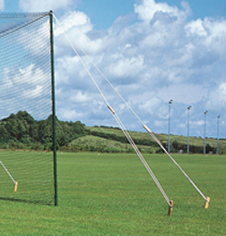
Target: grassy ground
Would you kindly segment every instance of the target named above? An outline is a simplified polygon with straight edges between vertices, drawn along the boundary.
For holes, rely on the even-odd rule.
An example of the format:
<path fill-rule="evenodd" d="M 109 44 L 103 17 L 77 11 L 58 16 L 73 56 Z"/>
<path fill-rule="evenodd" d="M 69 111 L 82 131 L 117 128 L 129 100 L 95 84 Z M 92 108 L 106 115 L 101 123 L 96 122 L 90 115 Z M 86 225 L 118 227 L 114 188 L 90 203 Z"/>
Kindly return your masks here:
<path fill-rule="evenodd" d="M 210 196 L 211 200 L 209 209 L 204 209 L 204 200 L 166 155 L 145 155 L 146 159 L 157 177 L 169 198 L 174 200 L 174 207 L 172 216 L 167 216 L 168 207 L 166 202 L 136 155 L 132 154 L 107 154 L 87 153 L 58 153 L 58 178 L 59 206 L 55 207 L 28 203 L 1 200 L 0 229 L 0 235 L 93 235 L 113 236 L 120 235 L 170 235 L 174 236 L 181 235 L 205 235 L 213 236 L 224 235 L 226 231 L 226 221 L 225 217 L 226 211 L 225 196 L 226 192 L 225 184 L 226 156 L 176 155 L 174 157 L 205 195 Z"/>

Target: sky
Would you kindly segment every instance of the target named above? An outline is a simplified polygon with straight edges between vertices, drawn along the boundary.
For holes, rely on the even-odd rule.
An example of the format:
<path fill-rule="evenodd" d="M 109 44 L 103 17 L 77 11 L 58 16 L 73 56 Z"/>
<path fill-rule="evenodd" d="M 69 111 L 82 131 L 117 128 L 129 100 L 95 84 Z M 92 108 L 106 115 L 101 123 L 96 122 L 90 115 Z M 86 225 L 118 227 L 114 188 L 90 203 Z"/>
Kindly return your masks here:
<path fill-rule="evenodd" d="M 65 0 L 6 0 L 0 0 L 0 12 L 35 12 L 52 10 L 61 26 L 54 22 L 56 93 L 56 109 L 58 118 L 62 120 L 74 121 L 79 120 L 87 126 L 99 125 L 118 126 L 107 107 L 106 100 L 114 109 L 128 130 L 145 131 L 142 127 L 143 122 L 155 133 L 168 133 L 170 112 L 170 134 L 187 136 L 187 123 L 189 117 L 189 132 L 190 136 L 204 137 L 204 121 L 206 117 L 206 136 L 217 138 L 217 121 L 219 121 L 219 138 L 226 138 L 226 0 L 189 0 L 185 1 L 175 0 Z M 99 91 L 67 41 L 62 27 L 81 57 L 103 94 L 104 99 Z M 125 100 L 126 105 L 91 63 L 90 60 L 95 63 L 100 70 Z M 127 103 L 137 115 L 139 119 L 127 108 Z M 83 55 L 81 48 L 85 51 L 87 55 Z M 204 111 L 208 112 L 204 118 Z M 220 120 L 216 119 L 220 114 Z M 173 102 L 169 105 L 171 98 Z M 188 110 L 188 106 L 192 107 Z"/>

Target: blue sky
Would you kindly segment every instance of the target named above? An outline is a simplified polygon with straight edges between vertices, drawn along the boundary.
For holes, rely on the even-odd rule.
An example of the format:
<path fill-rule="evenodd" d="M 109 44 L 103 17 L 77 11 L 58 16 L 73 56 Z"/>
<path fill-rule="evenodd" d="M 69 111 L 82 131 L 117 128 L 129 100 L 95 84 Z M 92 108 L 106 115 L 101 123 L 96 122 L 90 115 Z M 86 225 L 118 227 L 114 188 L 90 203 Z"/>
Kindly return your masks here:
<path fill-rule="evenodd" d="M 155 0 L 51 0 L 16 0 L 0 0 L 0 11 L 4 12 L 33 11 L 47 11 L 52 9 L 64 28 L 73 43 L 79 44 L 83 48 L 130 105 L 151 130 L 157 133 L 168 133 L 168 100 L 173 99 L 171 107 L 171 134 L 187 135 L 187 107 L 191 105 L 190 116 L 190 135 L 203 137 L 204 117 L 204 111 L 208 110 L 207 117 L 206 136 L 215 138 L 217 134 L 217 116 L 221 114 L 220 123 L 220 137 L 226 137 L 226 5 L 226 0 L 192 0 L 188 1 L 170 0 L 163 1 Z M 106 105 L 76 56 L 68 44 L 59 26 L 55 23 L 55 53 L 57 112 L 59 118 L 65 120 L 80 120 L 87 125 L 103 125 L 118 126 L 107 110 Z M 129 130 L 142 130 L 142 126 L 91 65 L 87 57 L 82 57 L 97 81 L 110 103 L 117 112 Z"/>
<path fill-rule="evenodd" d="M 130 14 L 134 8 L 133 4 L 137 2 L 141 2 L 141 0 L 95 0 L 80 0 L 78 1 L 72 1 L 71 0 L 72 4 L 68 4 L 71 8 L 71 10 L 80 10 L 86 13 L 90 17 L 93 24 L 96 29 L 105 29 L 111 26 L 114 21 L 118 17 L 122 15 Z M 214 17 L 226 17 L 226 0 L 187 0 L 192 10 L 192 18 L 197 19 L 197 18 Z M 25 11 L 19 5 L 19 0 L 0 0 L 0 2 L 4 2 L 4 8 L 0 11 L 12 12 Z M 180 8 L 182 0 L 169 0 L 165 1 L 159 0 L 155 0 L 156 3 L 166 2 L 170 5 L 175 5 Z M 52 9 L 54 9 L 54 3 L 50 5 L 52 5 Z M 23 1 L 26 2 L 33 2 L 31 1 Z M 60 11 L 57 8 L 56 11 Z M 45 10 L 50 10 L 46 8 Z M 28 9 L 25 10 L 28 11 Z"/>
<path fill-rule="evenodd" d="M 81 4 L 78 5 L 78 8 L 82 10 L 92 19 L 92 23 L 94 24 L 95 28 L 101 29 L 110 27 L 117 17 L 133 12 L 133 4 L 137 2 L 141 2 L 142 1 L 130 0 L 99 0 L 95 1 L 89 0 L 83 0 Z M 207 16 L 212 17 L 219 17 L 226 16 L 226 0 L 187 0 L 192 10 L 192 15 L 191 17 L 195 19 L 199 18 L 203 18 Z M 175 5 L 181 9 L 181 0 L 166 0 L 168 1 L 157 0 L 156 3 L 165 2 L 171 5 Z"/>

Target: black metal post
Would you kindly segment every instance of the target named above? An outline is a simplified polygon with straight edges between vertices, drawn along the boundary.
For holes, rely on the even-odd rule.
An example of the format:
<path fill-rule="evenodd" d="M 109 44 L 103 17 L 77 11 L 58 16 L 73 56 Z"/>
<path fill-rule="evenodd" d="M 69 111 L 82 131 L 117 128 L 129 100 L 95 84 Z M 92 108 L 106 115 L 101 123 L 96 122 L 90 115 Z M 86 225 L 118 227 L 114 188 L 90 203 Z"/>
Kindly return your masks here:
<path fill-rule="evenodd" d="M 52 91 L 52 117 L 53 135 L 53 153 L 54 171 L 54 188 L 55 192 L 54 201 L 55 206 L 59 205 L 58 204 L 57 185 L 57 165 L 56 146 L 56 129 L 55 120 L 56 116 L 55 101 L 55 85 L 54 66 L 54 53 L 53 34 L 53 15 L 52 17 L 53 12 L 51 10 L 49 14 L 50 18 L 50 40 L 51 66 L 51 73 Z"/>

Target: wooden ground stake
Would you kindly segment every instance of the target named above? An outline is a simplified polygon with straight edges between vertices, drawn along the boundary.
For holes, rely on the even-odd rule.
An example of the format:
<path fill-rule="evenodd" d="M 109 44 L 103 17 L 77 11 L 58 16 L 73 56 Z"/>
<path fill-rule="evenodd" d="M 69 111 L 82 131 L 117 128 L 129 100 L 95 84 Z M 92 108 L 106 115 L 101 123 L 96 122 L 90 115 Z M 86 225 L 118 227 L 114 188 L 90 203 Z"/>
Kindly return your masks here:
<path fill-rule="evenodd" d="M 173 207 L 173 200 L 170 200 L 169 203 L 170 204 L 169 207 L 168 212 L 168 216 L 171 216 L 172 215 Z"/>
<path fill-rule="evenodd" d="M 207 209 L 209 207 L 210 197 L 207 197 L 206 200 L 205 205 L 205 209 Z"/>
<path fill-rule="evenodd" d="M 15 183 L 14 192 L 18 191 L 17 190 L 18 184 L 17 180 Z"/>

